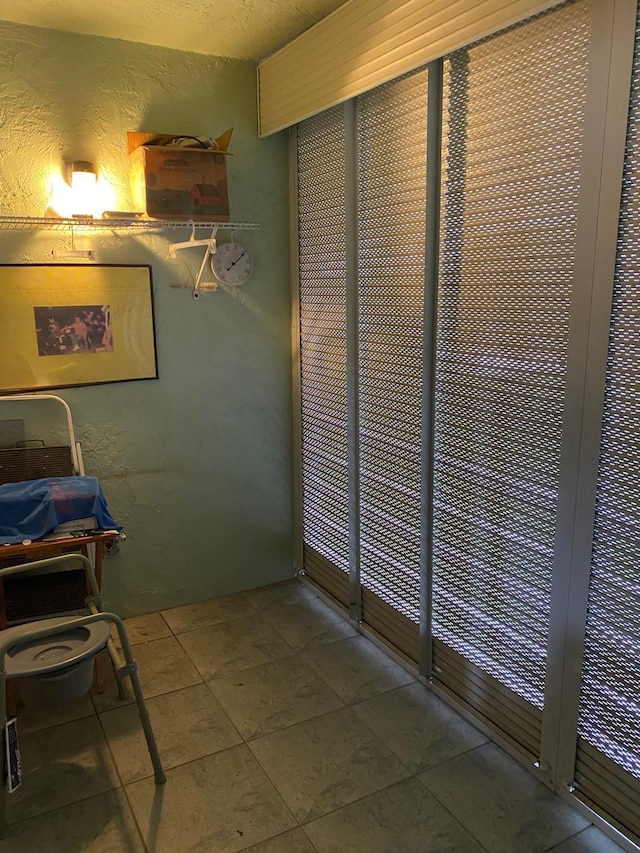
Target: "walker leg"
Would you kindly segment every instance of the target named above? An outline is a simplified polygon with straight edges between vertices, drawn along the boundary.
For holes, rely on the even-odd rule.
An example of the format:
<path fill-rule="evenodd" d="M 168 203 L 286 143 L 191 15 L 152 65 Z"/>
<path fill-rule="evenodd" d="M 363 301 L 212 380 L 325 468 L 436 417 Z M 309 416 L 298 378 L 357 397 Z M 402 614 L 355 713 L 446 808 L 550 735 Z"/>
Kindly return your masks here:
<path fill-rule="evenodd" d="M 155 738 L 143 694 L 141 688 L 135 660 L 132 659 L 128 664 L 130 678 L 138 709 L 139 716 L 144 732 L 149 752 L 154 770 L 154 776 L 156 785 L 165 784 L 166 778 L 161 762 Z"/>
<path fill-rule="evenodd" d="M 100 613 L 102 617 L 116 625 L 120 639 L 125 662 L 123 666 L 118 666 L 120 656 L 112 641 L 108 643 L 109 651 L 114 663 L 114 668 L 120 685 L 125 676 L 129 675 L 137 706 L 140 720 L 145 736 L 154 771 L 156 785 L 165 784 L 166 778 L 159 755 L 155 738 L 141 687 L 137 670 L 137 664 L 133 656 L 125 627 L 121 619 L 114 614 L 108 613 Z"/>

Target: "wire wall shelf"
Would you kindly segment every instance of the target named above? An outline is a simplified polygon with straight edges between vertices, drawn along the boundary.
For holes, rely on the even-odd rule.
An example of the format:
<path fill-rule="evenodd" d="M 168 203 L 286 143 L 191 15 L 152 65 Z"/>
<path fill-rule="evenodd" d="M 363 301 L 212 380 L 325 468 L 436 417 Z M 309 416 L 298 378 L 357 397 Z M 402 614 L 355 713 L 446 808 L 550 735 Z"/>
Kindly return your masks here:
<path fill-rule="evenodd" d="M 138 232 L 155 231 L 170 229 L 181 229 L 236 230 L 258 230 L 260 226 L 256 223 L 240 223 L 185 220 L 160 220 L 137 218 L 104 218 L 100 219 L 86 218 L 74 218 L 70 219 L 51 217 L 0 216 L 0 231 L 17 230 L 51 230 L 60 232 L 89 231 L 96 231 L 100 232 L 116 230 L 134 231 Z"/>

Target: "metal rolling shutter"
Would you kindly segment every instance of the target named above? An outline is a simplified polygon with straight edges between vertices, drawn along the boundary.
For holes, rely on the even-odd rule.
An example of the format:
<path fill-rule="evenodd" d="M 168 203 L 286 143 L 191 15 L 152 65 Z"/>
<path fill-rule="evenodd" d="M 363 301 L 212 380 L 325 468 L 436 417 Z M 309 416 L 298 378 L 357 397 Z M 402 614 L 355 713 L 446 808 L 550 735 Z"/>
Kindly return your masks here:
<path fill-rule="evenodd" d="M 300 291 L 301 401 L 304 568 L 309 577 L 344 605 L 348 602 L 349 524 L 346 357 L 346 337 L 344 121 L 342 108 L 336 108 L 301 124 L 298 131 L 299 287 Z"/>
<path fill-rule="evenodd" d="M 523 750 L 537 758 L 543 704 L 567 349 L 590 20 L 589 3 L 575 1 L 450 56 L 445 63 L 442 218 L 437 347 L 434 482 L 434 545 L 433 618 L 435 680 Z"/>
<path fill-rule="evenodd" d="M 640 15 L 637 28 L 620 222 L 606 380 L 588 610 L 578 731 L 579 735 L 575 778 L 576 794 L 613 819 L 640 839 L 640 690 L 638 684 L 638 661 L 640 653 L 640 432 L 640 180 Z"/>
<path fill-rule="evenodd" d="M 421 70 L 360 96 L 357 102 L 358 154 L 359 415 L 360 525 L 360 565 L 363 622 L 411 658 L 417 661 L 420 581 L 420 480 L 423 300 L 425 256 L 427 70 Z"/>

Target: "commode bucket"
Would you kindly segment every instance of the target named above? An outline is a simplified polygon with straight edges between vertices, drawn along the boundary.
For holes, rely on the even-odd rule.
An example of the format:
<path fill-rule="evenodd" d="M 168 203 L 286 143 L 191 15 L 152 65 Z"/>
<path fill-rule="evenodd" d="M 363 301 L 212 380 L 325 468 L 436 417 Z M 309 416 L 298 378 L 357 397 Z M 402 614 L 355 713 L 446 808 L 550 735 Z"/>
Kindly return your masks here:
<path fill-rule="evenodd" d="M 28 623 L 10 628 L 3 632 L 3 639 L 15 639 L 15 644 L 10 647 L 5 658 L 7 678 L 20 680 L 20 695 L 25 705 L 47 706 L 74 701 L 84 695 L 91 687 L 93 675 L 93 657 L 106 646 L 110 636 L 109 625 L 101 620 L 78 627 L 65 627 L 69 620 L 63 617 Z M 57 633 L 32 641 L 22 639 L 24 635 L 35 630 L 60 624 L 61 630 Z"/>

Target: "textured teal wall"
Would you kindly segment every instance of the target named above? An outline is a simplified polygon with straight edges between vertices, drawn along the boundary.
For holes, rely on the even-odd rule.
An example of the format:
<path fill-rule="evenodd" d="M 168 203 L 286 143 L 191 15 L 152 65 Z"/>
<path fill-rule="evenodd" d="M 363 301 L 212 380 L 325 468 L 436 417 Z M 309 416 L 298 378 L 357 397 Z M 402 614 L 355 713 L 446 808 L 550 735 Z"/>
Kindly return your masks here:
<path fill-rule="evenodd" d="M 200 250 L 187 250 L 171 260 L 167 241 L 186 239 L 186 234 L 76 236 L 75 248 L 93 248 L 99 263 L 150 263 L 153 271 L 159 380 L 66 389 L 59 393 L 70 403 L 83 448 L 87 472 L 99 476 L 113 514 L 124 525 L 128 539 L 104 567 L 107 603 L 127 616 L 269 583 L 292 575 L 290 316 L 288 292 L 287 155 L 284 135 L 260 141 L 256 134 L 255 65 L 142 45 L 7 24 L 0 24 L 0 214 L 42 216 L 47 204 L 50 171 L 67 159 L 92 159 L 120 192 L 119 206 L 128 208 L 126 131 L 141 130 L 215 136 L 233 125 L 229 177 L 232 221 L 258 221 L 260 231 L 235 234 L 253 250 L 256 267 L 252 279 L 241 288 L 207 293 L 196 303 L 188 290 L 171 286 L 192 280 L 201 260 Z M 52 249 L 71 248 L 69 236 L 49 231 L 4 233 L 0 231 L 0 260 L 4 263 L 46 262 Z M 27 416 L 29 435 L 40 436 L 49 430 L 38 418 L 44 402 L 27 408 L 4 404 L 0 418 Z"/>

